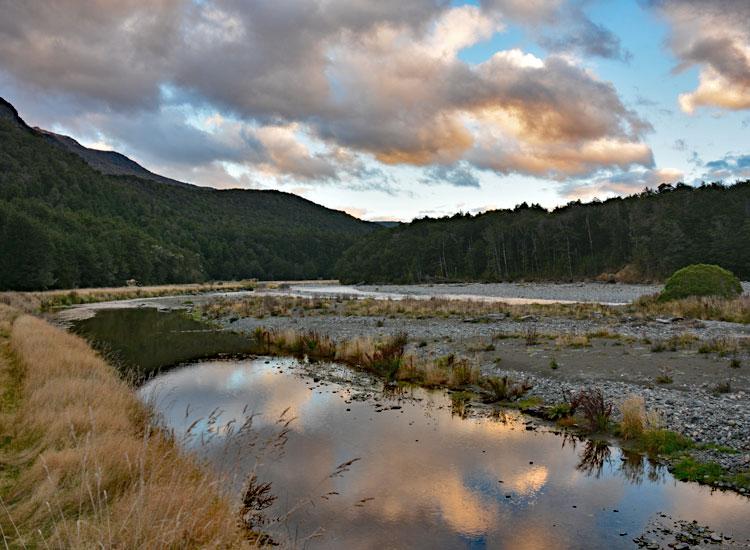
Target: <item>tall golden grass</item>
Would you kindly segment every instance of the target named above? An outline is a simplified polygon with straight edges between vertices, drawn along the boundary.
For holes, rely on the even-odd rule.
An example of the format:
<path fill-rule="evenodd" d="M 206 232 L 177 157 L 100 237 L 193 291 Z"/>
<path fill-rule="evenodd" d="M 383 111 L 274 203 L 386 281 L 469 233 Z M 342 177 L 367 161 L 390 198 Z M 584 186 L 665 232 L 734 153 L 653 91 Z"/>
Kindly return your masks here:
<path fill-rule="evenodd" d="M 256 353 L 260 354 L 306 356 L 312 360 L 337 361 L 370 372 L 390 381 L 397 380 L 434 388 L 441 387 L 457 388 L 479 384 L 482 378 L 479 369 L 470 363 L 468 359 L 451 355 L 435 358 L 421 358 L 406 352 L 407 338 L 406 334 L 392 334 L 381 338 L 363 337 L 335 342 L 330 337 L 314 332 L 302 332 L 289 329 L 283 330 L 268 330 L 262 327 L 257 327 L 252 335 L 257 344 Z"/>
<path fill-rule="evenodd" d="M 0 449 L 4 469 L 11 468 L 19 472 L 10 485 L 0 485 L 3 497 L 0 519 L 4 539 L 9 546 L 67 548 L 185 548 L 238 547 L 251 544 L 237 521 L 237 512 L 219 480 L 193 459 L 179 451 L 172 439 L 153 424 L 150 414 L 116 372 L 80 339 L 29 315 L 16 316 L 9 307 L 0 309 L 0 338 L 4 339 L 0 367 L 7 378 L 14 364 L 22 370 L 19 394 L 13 407 L 3 400 L 2 432 L 7 442 Z"/>

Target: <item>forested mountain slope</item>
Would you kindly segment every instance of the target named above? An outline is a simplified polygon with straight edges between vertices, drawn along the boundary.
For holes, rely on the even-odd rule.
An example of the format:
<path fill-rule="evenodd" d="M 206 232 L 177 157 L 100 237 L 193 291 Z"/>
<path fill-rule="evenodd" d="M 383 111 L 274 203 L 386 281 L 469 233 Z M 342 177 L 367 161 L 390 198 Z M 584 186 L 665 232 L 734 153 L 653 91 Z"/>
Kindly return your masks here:
<path fill-rule="evenodd" d="M 149 284 L 256 277 L 270 279 L 330 277 L 339 254 L 359 237 L 379 227 L 286 193 L 250 190 L 220 190 L 157 181 L 129 175 L 105 175 L 66 148 L 52 142 L 50 136 L 26 126 L 9 103 L 0 101 L 0 289 L 31 289 L 121 285 L 130 277 Z"/>
<path fill-rule="evenodd" d="M 345 282 L 390 282 L 540 280 L 576 280 L 624 270 L 632 281 L 662 279 L 678 268 L 691 263 L 715 263 L 729 269 L 745 280 L 750 279 L 750 180 L 730 186 L 713 184 L 695 188 L 680 184 L 675 187 L 668 185 L 633 196 L 583 204 L 576 202 L 549 212 L 539 207 L 522 205 L 513 210 L 492 211 L 475 216 L 458 214 L 450 218 L 418 220 L 392 229 L 371 234 L 353 245 L 338 263 L 336 273 Z"/>

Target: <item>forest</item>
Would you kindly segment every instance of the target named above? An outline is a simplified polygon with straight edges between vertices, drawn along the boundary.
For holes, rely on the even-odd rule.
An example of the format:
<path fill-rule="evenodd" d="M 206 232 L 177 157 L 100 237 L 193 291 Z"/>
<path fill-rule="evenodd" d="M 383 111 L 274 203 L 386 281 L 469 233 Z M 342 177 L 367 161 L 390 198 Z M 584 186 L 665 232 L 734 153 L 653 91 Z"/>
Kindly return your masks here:
<path fill-rule="evenodd" d="M 27 290 L 122 285 L 130 278 L 144 284 L 191 282 L 252 278 L 273 279 L 311 279 L 332 277 L 334 264 L 345 248 L 378 226 L 323 207 L 295 195 L 274 191 L 242 190 L 220 190 L 187 185 L 173 185 L 126 175 L 105 175 L 92 168 L 78 156 L 52 144 L 42 134 L 19 121 L 0 117 L 0 290 Z"/>
<path fill-rule="evenodd" d="M 750 180 L 727 186 L 715 183 L 694 187 L 683 184 L 664 184 L 636 195 L 583 204 L 578 201 L 548 211 L 537 205 L 522 204 L 511 210 L 497 210 L 476 215 L 460 214 L 439 219 L 418 219 L 409 224 L 365 236 L 346 251 L 337 265 L 336 274 L 344 282 L 383 282 L 406 283 L 462 281 L 492 281 L 545 280 L 568 281 L 597 278 L 635 282 L 663 280 L 678 268 L 695 263 L 719 264 L 746 281 L 750 276 Z"/>
<path fill-rule="evenodd" d="M 511 210 L 498 210 L 475 215 L 463 214 L 437 219 L 426 218 L 385 228 L 318 205 L 295 195 L 274 191 L 214 189 L 164 181 L 144 170 L 152 179 L 131 174 L 105 175 L 72 150 L 55 145 L 44 132 L 27 127 L 8 103 L 0 121 L 0 290 L 29 290 L 123 285 L 130 278 L 144 284 L 178 283 L 244 279 L 311 279 L 336 277 L 345 282 L 419 282 L 544 280 L 569 281 L 594 278 L 635 282 L 662 280 L 679 268 L 692 263 L 718 264 L 744 279 L 750 278 L 750 180 L 726 186 L 716 182 L 698 187 L 664 184 L 636 195 L 587 203 L 573 202 L 552 211 L 524 203 Z"/>

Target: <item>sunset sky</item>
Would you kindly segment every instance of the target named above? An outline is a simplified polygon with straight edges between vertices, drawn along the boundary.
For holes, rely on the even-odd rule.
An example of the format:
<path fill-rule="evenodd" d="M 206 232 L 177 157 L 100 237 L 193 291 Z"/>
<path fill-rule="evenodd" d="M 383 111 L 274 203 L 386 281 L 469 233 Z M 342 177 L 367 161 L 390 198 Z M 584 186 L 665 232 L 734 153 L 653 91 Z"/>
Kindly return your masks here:
<path fill-rule="evenodd" d="M 121 151 L 156 173 L 200 185 L 284 190 L 365 219 L 401 219 L 510 207 L 524 201 L 550 207 L 573 200 L 633 193 L 662 182 L 733 181 L 750 177 L 750 0 L 655 0 L 651 1 L 493 0 L 468 2 L 425 0 L 67 0 L 55 2 L 0 1 L 0 95 L 15 105 L 27 123 L 72 136 L 87 146 Z"/>

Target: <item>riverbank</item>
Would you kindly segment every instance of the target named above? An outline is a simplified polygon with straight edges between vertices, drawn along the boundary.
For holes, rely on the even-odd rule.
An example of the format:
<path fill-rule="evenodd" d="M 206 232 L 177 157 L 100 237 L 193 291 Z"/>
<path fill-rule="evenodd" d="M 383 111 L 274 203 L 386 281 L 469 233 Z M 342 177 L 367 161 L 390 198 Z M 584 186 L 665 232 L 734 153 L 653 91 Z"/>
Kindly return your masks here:
<path fill-rule="evenodd" d="M 241 547 L 248 544 L 248 534 L 239 529 L 235 501 L 224 492 L 218 479 L 191 457 L 178 449 L 176 443 L 155 424 L 149 409 L 143 406 L 130 386 L 80 338 L 56 328 L 39 319 L 0 304 L 0 375 L 3 390 L 0 413 L 0 495 L 3 507 L 0 522 L 4 544 L 11 547 L 93 548 L 98 547 L 147 548 L 204 547 Z"/>

